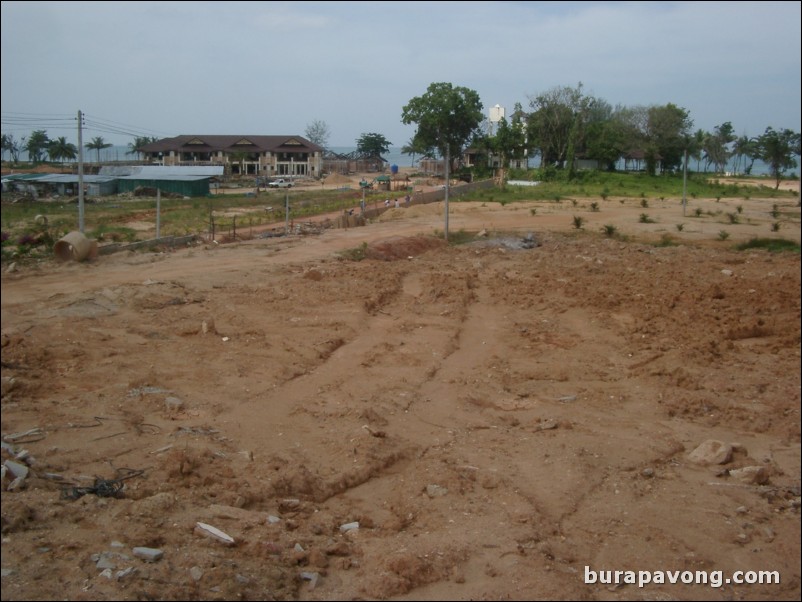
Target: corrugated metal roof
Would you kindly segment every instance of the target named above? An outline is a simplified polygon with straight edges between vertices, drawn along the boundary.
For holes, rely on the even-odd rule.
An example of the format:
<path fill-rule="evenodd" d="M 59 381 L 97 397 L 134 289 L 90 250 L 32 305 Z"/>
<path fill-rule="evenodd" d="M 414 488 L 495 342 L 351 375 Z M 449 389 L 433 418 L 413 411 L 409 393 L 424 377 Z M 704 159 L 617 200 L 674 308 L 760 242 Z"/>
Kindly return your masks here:
<path fill-rule="evenodd" d="M 6 181 L 25 180 L 37 179 L 41 177 L 46 174 L 34 173 L 23 173 L 19 174 L 9 174 L 2 176 L 2 181 Z"/>
<path fill-rule="evenodd" d="M 117 177 L 134 176 L 151 179 L 160 179 L 170 176 L 200 176 L 205 177 L 222 176 L 224 173 L 224 166 L 105 166 L 100 169 L 100 175 Z"/>
<path fill-rule="evenodd" d="M 161 174 L 157 176 L 141 174 L 125 176 L 119 176 L 113 179 L 122 180 L 138 180 L 161 181 L 197 181 L 209 179 L 211 176 L 195 175 L 183 175 L 175 174 L 173 175 Z"/>
<path fill-rule="evenodd" d="M 78 175 L 70 174 L 42 174 L 34 180 L 38 183 L 78 183 L 79 179 Z M 83 178 L 84 183 L 101 183 L 114 181 L 116 178 L 98 175 L 84 175 Z"/>

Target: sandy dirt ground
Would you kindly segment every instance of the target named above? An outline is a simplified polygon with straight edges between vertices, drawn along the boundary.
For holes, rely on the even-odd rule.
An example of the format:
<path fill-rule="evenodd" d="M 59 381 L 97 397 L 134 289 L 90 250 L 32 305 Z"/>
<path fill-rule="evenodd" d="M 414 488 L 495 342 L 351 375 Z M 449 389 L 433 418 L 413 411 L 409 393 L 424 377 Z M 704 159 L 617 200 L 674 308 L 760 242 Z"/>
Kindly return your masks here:
<path fill-rule="evenodd" d="M 800 240 L 800 210 L 795 200 L 774 201 L 753 196 L 747 200 L 692 200 L 684 216 L 677 199 L 652 200 L 647 211 L 634 200 L 607 199 L 592 213 L 589 198 L 559 203 L 451 203 L 450 232 L 487 230 L 480 242 L 450 247 L 432 233 L 443 228 L 443 203 L 389 210 L 374 224 L 319 234 L 197 245 L 161 253 L 123 252 L 80 263 L 48 261 L 2 274 L 2 422 L 4 470 L 2 500 L 2 600 L 537 600 L 799 600 L 800 590 L 800 256 L 733 249 L 734 243 L 758 236 Z M 657 583 L 610 583 L 608 571 L 642 571 Z M 614 224 L 621 237 L 604 237 L 603 225 Z M 780 582 L 736 584 L 740 577 Z M 576 214 L 587 219 L 580 230 L 571 223 Z M 726 219 L 741 206 L 738 225 Z M 768 214 L 777 201 L 780 219 Z"/>

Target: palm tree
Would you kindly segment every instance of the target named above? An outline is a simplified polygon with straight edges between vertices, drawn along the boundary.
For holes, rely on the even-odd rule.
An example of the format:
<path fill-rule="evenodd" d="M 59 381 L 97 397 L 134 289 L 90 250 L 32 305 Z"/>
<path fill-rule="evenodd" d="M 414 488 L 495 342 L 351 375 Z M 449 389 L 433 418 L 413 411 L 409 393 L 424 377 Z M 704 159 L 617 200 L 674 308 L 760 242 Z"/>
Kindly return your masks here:
<path fill-rule="evenodd" d="M 736 158 L 736 172 L 740 172 L 741 163 L 743 160 L 743 173 L 750 175 L 753 164 L 759 153 L 756 140 L 745 135 L 740 137 L 736 140 L 733 148 L 733 152 Z M 750 159 L 750 165 L 746 163 L 747 159 Z"/>
<path fill-rule="evenodd" d="M 421 145 L 417 143 L 413 136 L 401 149 L 401 154 L 411 155 L 411 167 L 414 167 L 415 159 L 415 154 L 421 155 L 425 154 L 425 149 L 421 147 Z"/>
<path fill-rule="evenodd" d="M 6 150 L 10 150 L 11 144 L 12 135 L 2 134 L 2 155 L 0 155 L 0 159 L 4 159 L 4 157 Z"/>
<path fill-rule="evenodd" d="M 51 141 L 47 149 L 48 154 L 51 160 L 60 160 L 63 168 L 64 160 L 67 159 L 73 160 L 76 158 L 78 151 L 77 147 L 73 144 L 67 142 L 65 137 L 59 137 L 58 139 Z"/>
<path fill-rule="evenodd" d="M 125 154 L 133 155 L 133 154 L 137 155 L 137 159 L 140 160 L 140 149 L 144 146 L 152 142 L 156 142 L 158 138 L 145 136 L 143 137 L 135 137 L 134 141 L 128 144 L 129 151 Z"/>
<path fill-rule="evenodd" d="M 99 155 L 100 150 L 111 147 L 113 145 L 110 143 L 106 143 L 102 137 L 95 137 L 89 143 L 85 144 L 85 148 L 89 150 L 96 150 L 97 154 L 97 162 L 99 165 L 100 161 Z"/>
<path fill-rule="evenodd" d="M 45 130 L 36 130 L 31 133 L 25 144 L 24 149 L 28 154 L 29 160 L 35 163 L 40 162 L 45 151 L 51 142 Z"/>

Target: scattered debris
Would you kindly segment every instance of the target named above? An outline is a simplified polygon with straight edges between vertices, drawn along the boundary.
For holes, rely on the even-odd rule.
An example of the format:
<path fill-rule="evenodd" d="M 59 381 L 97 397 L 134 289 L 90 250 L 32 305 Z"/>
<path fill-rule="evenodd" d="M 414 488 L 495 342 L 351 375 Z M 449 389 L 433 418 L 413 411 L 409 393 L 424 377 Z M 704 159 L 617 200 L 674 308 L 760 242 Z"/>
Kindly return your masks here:
<path fill-rule="evenodd" d="M 124 481 L 131 478 L 144 474 L 144 470 L 134 470 L 119 478 L 115 479 L 103 479 L 96 477 L 92 487 L 66 487 L 61 490 L 61 499 L 67 499 L 76 500 L 91 492 L 99 497 L 119 497 L 120 493 L 125 489 Z"/>

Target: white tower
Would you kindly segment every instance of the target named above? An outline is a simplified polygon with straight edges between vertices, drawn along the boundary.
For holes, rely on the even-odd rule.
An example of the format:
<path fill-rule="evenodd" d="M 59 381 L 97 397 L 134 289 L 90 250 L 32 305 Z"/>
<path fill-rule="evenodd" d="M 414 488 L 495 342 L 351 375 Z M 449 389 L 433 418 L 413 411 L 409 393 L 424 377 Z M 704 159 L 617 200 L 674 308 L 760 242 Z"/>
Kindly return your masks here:
<path fill-rule="evenodd" d="M 497 104 L 494 106 L 489 108 L 489 115 L 488 119 L 489 125 L 489 130 L 488 134 L 492 136 L 495 128 L 501 119 L 505 117 L 505 108 Z"/>

